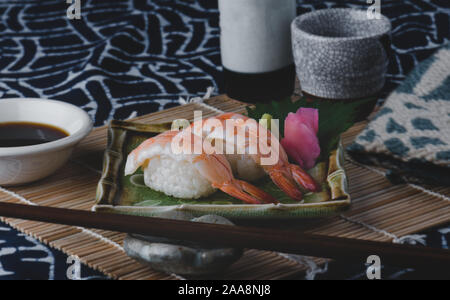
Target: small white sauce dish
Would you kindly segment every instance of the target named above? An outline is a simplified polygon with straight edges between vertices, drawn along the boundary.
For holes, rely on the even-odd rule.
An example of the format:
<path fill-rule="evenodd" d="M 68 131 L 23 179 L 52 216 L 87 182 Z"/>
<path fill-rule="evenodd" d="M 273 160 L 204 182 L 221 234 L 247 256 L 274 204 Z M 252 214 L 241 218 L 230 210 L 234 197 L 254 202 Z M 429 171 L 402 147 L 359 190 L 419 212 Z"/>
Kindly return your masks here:
<path fill-rule="evenodd" d="M 69 134 L 67 137 L 51 142 L 36 145 L 19 147 L 0 147 L 0 186 L 21 185 L 42 179 L 50 175 L 67 163 L 76 145 L 92 131 L 93 124 L 88 114 L 83 110 L 73 105 L 64 102 L 52 100 L 29 98 L 15 98 L 13 99 L 0 99 L 0 123 L 17 122 L 28 122 L 46 124 L 59 128 L 65 131 Z"/>

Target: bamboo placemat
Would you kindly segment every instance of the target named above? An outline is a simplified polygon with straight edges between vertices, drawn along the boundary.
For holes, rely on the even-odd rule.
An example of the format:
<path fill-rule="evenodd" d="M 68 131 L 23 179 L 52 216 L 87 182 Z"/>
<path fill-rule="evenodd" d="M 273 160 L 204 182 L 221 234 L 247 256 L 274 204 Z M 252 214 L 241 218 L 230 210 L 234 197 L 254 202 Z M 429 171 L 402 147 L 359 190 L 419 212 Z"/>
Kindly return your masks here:
<path fill-rule="evenodd" d="M 394 186 L 387 181 L 381 169 L 369 168 L 347 160 L 346 167 L 348 172 L 353 203 L 351 210 L 339 216 L 318 220 L 304 220 L 275 225 L 281 227 L 296 228 L 312 233 L 370 240 L 402 242 L 407 236 L 422 230 L 450 221 L 450 187 L 431 188 L 414 185 L 398 185 Z M 93 230 L 21 220 L 1 218 L 9 225 L 36 238 L 45 243 L 70 255 L 77 255 L 83 263 L 116 279 L 184 279 L 176 274 L 167 275 L 153 270 L 127 257 L 122 248 L 124 234 L 99 230 Z M 0 201 L 89 210 L 94 203 L 97 183 L 100 178 L 103 154 L 106 144 L 107 132 L 106 127 L 96 128 L 80 145 L 69 163 L 56 174 L 44 180 L 22 187 L 0 188 Z M 221 274 L 207 277 L 210 279 L 266 279 L 303 278 L 306 272 L 313 264 L 321 265 L 327 260 L 316 258 L 294 258 L 282 254 L 264 251 L 248 250 L 242 259 Z M 203 103 L 193 103 L 133 119 L 138 122 L 159 123 L 181 118 L 192 120 L 194 110 L 201 110 L 204 116 L 212 116 L 222 111 L 231 112 L 244 112 L 246 107 L 242 103 L 220 96 L 208 100 Z M 343 136 L 344 144 L 348 145 L 366 124 L 362 123 L 356 125 Z M 275 226 L 274 224 L 259 224 L 263 226 Z"/>

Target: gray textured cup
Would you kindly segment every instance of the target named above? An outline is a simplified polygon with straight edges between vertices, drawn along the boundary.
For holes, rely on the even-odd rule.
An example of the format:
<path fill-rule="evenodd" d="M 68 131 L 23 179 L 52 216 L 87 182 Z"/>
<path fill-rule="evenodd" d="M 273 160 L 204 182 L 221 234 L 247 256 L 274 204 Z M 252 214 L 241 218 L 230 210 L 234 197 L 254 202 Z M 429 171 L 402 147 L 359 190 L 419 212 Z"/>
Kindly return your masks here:
<path fill-rule="evenodd" d="M 320 10 L 304 14 L 296 18 L 292 24 L 292 34 L 293 50 L 297 73 L 302 90 L 307 93 L 318 97 L 330 99 L 356 99 L 375 95 L 383 88 L 389 59 L 391 23 L 384 15 L 377 19 L 370 19 L 366 11 L 353 9 L 337 8 Z"/>

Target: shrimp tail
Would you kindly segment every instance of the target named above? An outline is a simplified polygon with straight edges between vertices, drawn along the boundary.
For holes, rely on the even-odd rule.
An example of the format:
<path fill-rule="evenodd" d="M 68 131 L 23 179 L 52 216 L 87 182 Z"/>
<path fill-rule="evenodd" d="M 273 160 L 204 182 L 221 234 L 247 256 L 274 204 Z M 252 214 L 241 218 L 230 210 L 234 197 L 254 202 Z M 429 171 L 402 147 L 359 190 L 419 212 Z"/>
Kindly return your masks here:
<path fill-rule="evenodd" d="M 273 197 L 273 196 L 266 192 L 249 183 L 245 181 L 239 180 L 237 180 L 238 183 L 245 192 L 246 192 L 260 201 L 264 203 L 272 203 L 276 204 L 280 202 Z"/>
<path fill-rule="evenodd" d="M 245 192 L 244 191 L 238 183 L 229 183 L 219 187 L 220 190 L 230 195 L 231 196 L 241 200 L 249 204 L 262 204 L 262 202 L 256 198 L 250 195 Z"/>
<path fill-rule="evenodd" d="M 302 201 L 303 197 L 303 194 L 294 181 L 291 174 L 285 174 L 287 173 L 281 170 L 275 170 L 268 173 L 274 183 L 281 189 L 290 197 L 295 200 L 300 201 Z"/>
<path fill-rule="evenodd" d="M 320 187 L 310 175 L 306 172 L 299 166 L 298 165 L 290 164 L 289 168 L 290 168 L 292 175 L 293 179 L 301 186 L 307 190 L 313 192 L 320 192 Z"/>

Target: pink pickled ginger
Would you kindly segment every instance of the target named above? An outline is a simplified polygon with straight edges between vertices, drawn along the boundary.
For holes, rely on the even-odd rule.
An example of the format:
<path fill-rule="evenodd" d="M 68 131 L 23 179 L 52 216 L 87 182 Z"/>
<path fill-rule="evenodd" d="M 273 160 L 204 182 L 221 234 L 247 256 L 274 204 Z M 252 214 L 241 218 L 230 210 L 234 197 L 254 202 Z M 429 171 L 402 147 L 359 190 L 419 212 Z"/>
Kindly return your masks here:
<path fill-rule="evenodd" d="M 301 167 L 307 170 L 315 166 L 316 161 L 320 154 L 320 148 L 319 141 L 317 136 L 319 124 L 319 113 L 317 109 L 309 108 L 300 108 L 295 114 L 290 112 L 285 120 L 284 137 L 281 141 L 282 145 L 291 159 L 295 160 Z"/>

